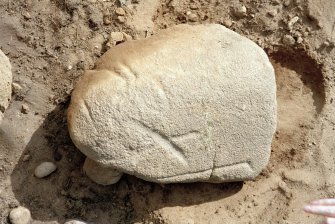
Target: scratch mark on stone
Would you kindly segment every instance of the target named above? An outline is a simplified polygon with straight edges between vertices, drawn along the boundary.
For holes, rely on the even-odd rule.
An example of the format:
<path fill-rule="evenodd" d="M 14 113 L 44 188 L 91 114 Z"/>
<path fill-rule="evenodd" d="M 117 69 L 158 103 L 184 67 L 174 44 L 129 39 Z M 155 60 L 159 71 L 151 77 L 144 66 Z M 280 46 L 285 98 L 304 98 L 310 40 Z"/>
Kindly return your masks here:
<path fill-rule="evenodd" d="M 188 163 L 183 151 L 180 147 L 171 141 L 168 136 L 157 130 L 150 127 L 141 121 L 140 121 L 133 118 L 132 119 L 136 125 L 138 127 L 143 131 L 149 134 L 150 137 L 156 142 L 160 144 L 163 149 L 172 154 L 180 161 L 184 164 L 187 165 Z"/>

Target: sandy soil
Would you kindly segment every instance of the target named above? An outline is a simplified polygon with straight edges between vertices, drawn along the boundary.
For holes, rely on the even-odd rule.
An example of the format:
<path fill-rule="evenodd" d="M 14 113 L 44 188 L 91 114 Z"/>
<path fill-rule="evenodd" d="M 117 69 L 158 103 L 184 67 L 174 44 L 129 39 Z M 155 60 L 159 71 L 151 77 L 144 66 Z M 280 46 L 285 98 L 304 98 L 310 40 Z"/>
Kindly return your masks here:
<path fill-rule="evenodd" d="M 335 53 L 334 49 L 335 31 L 335 0 L 272 0 L 266 1 L 238 0 L 135 0 L 131 1 L 99 0 L 0 0 L 0 47 L 11 60 L 14 82 L 22 87 L 14 91 L 11 104 L 0 127 L 0 222 L 6 224 L 10 210 L 20 204 L 30 209 L 34 223 L 62 223 L 68 219 L 74 218 L 97 224 L 112 223 L 254 223 L 305 224 L 319 223 L 323 219 L 302 213 L 302 206 L 310 200 L 325 197 L 335 197 L 335 114 L 334 91 Z M 211 184 L 205 183 L 158 185 L 125 175 L 118 184 L 105 187 L 93 183 L 82 172 L 84 157 L 73 145 L 68 135 L 65 115 L 73 85 L 85 69 L 93 68 L 95 60 L 108 49 L 109 36 L 111 32 L 122 31 L 137 39 L 151 35 L 160 30 L 181 23 L 220 23 L 253 40 L 267 51 L 276 70 L 278 102 L 278 128 L 273 142 L 272 153 L 269 165 L 256 180 L 242 183 Z M 34 169 L 41 161 L 52 161 L 57 164 L 58 170 L 46 179 L 38 179 L 33 176 Z M 236 11 L 243 5 L 248 9 L 246 15 L 240 17 Z M 126 15 L 120 18 L 115 11 L 121 5 Z M 23 104 L 30 106 L 27 114 L 20 113 Z"/>

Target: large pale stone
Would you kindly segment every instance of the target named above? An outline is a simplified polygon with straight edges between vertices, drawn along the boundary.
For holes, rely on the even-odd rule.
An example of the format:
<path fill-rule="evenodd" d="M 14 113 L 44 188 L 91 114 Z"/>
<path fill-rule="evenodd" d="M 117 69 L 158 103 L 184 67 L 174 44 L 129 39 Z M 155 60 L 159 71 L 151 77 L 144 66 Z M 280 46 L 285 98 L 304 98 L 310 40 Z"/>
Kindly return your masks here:
<path fill-rule="evenodd" d="M 101 170 L 98 182 L 109 183 L 100 178 L 114 178 L 116 170 L 133 175 L 146 180 L 163 183 L 204 181 L 209 182 L 235 181 L 253 178 L 258 175 L 268 162 L 272 137 L 276 126 L 276 91 L 274 71 L 264 51 L 253 42 L 220 25 L 200 25 L 196 26 L 180 25 L 143 40 L 131 41 L 112 48 L 99 59 L 94 70 L 86 72 L 75 88 L 68 112 L 68 120 L 70 136 L 77 147 L 90 159 L 100 165 L 90 167 L 95 175 L 89 175 L 94 181 L 97 171 Z M 111 173 L 105 167 L 111 167 Z"/>
<path fill-rule="evenodd" d="M 12 72 L 11 74 L 11 65 L 9 60 L 4 53 L 0 50 L 0 121 L 2 120 L 4 111 L 8 107 L 11 96 Z"/>

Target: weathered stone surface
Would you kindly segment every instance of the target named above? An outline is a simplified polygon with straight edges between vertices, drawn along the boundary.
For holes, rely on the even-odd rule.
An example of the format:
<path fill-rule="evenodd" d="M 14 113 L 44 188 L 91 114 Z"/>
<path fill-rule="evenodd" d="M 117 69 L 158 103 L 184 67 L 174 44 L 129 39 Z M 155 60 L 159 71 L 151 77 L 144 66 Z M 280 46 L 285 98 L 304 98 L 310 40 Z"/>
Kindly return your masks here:
<path fill-rule="evenodd" d="M 180 25 L 143 40 L 126 42 L 111 49 L 98 60 L 95 70 L 86 72 L 75 88 L 68 112 L 68 120 L 70 136 L 77 147 L 90 159 L 105 167 L 110 167 L 146 180 L 163 183 L 204 181 L 209 182 L 218 182 L 233 181 L 253 178 L 258 175 L 268 162 L 272 137 L 276 126 L 276 91 L 274 71 L 264 51 L 253 42 L 220 25 L 200 25 L 196 26 Z"/>
<path fill-rule="evenodd" d="M 12 73 L 11 72 L 11 65 L 9 60 L 4 53 L 0 50 L 0 121 L 2 120 L 3 114 L 6 108 L 8 107 L 11 96 Z"/>
<path fill-rule="evenodd" d="M 16 208 L 12 209 L 9 215 L 9 219 L 12 224 L 27 224 L 29 223 L 31 219 L 31 215 L 30 211 L 27 208 L 20 206 Z"/>

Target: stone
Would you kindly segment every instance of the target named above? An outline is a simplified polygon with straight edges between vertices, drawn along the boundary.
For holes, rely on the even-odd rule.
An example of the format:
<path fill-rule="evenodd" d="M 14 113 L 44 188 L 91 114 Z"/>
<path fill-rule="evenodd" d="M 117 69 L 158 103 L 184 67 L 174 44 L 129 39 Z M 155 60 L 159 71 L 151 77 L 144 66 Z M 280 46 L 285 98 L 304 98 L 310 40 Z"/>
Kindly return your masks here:
<path fill-rule="evenodd" d="M 125 21 L 125 17 L 123 16 L 117 16 L 117 21 L 120 23 L 124 23 Z"/>
<path fill-rule="evenodd" d="M 295 41 L 294 37 L 293 37 L 290 35 L 284 35 L 282 41 L 284 44 L 290 46 L 290 45 L 294 45 L 295 43 Z"/>
<path fill-rule="evenodd" d="M 187 12 L 186 14 L 189 21 L 192 22 L 196 22 L 198 20 L 198 16 L 194 13 L 190 12 Z"/>
<path fill-rule="evenodd" d="M 125 12 L 123 8 L 120 7 L 115 10 L 116 15 L 120 16 L 124 16 L 125 14 Z"/>
<path fill-rule="evenodd" d="M 89 159 L 86 159 L 84 164 L 83 169 L 86 174 L 90 179 L 94 179 L 95 182 L 101 185 L 110 185 L 115 183 L 119 181 L 122 176 L 122 173 L 110 167 L 105 167 L 88 158 Z M 103 173 L 103 175 L 100 174 Z"/>
<path fill-rule="evenodd" d="M 35 168 L 35 172 L 34 173 L 37 178 L 43 178 L 48 176 L 56 170 L 57 168 L 55 164 L 51 162 L 42 162 L 40 165 Z"/>
<path fill-rule="evenodd" d="M 3 117 L 3 114 L 5 110 L 8 106 L 11 98 L 12 90 L 12 80 L 11 65 L 9 60 L 4 53 L 0 50 L 0 99 L 0 123 Z"/>
<path fill-rule="evenodd" d="M 27 224 L 29 223 L 31 219 L 31 215 L 30 211 L 26 208 L 21 206 L 18 207 L 11 210 L 9 215 L 9 219 L 12 224 Z"/>
<path fill-rule="evenodd" d="M 239 18 L 245 17 L 247 14 L 247 8 L 243 5 L 236 5 L 233 10 L 234 10 L 234 15 Z"/>
<path fill-rule="evenodd" d="M 12 91 L 14 94 L 18 94 L 22 89 L 22 86 L 20 84 L 13 82 L 12 85 Z"/>
<path fill-rule="evenodd" d="M 77 84 L 73 92 L 67 115 L 70 136 L 77 148 L 83 152 L 92 163 L 90 168 L 86 167 L 86 173 L 102 170 L 89 177 L 96 182 L 105 175 L 110 175 L 116 171 L 136 176 L 145 180 L 160 183 L 187 182 L 218 182 L 237 181 L 255 178 L 268 163 L 272 138 L 276 128 L 276 90 L 274 70 L 265 52 L 252 41 L 220 25 L 179 25 L 169 29 L 160 31 L 154 36 L 141 40 L 126 42 L 111 48 L 96 63 L 95 70 L 86 71 Z M 114 170 L 106 172 L 106 166 Z"/>
<path fill-rule="evenodd" d="M 299 17 L 297 16 L 294 17 L 288 21 L 288 28 L 291 29 L 292 29 L 293 25 L 297 22 L 299 21 Z"/>
<path fill-rule="evenodd" d="M 82 221 L 76 220 L 70 220 L 68 221 L 67 221 L 63 224 L 87 224 L 87 223 Z"/>

